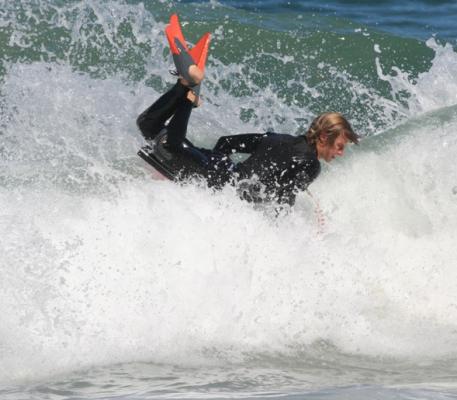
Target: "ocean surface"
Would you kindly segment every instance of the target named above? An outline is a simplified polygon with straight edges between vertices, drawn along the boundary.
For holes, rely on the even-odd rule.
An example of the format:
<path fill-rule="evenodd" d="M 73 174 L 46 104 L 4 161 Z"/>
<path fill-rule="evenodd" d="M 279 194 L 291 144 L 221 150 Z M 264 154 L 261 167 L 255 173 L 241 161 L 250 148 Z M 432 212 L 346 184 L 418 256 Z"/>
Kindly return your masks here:
<path fill-rule="evenodd" d="M 0 400 L 107 399 L 111 400 L 196 399 L 448 399 L 457 399 L 457 26 L 455 1 L 325 1 L 268 1 L 0 0 Z M 322 175 L 310 187 L 313 197 L 301 193 L 294 208 L 278 217 L 268 207 L 260 210 L 238 198 L 233 187 L 214 193 L 199 182 L 183 185 L 152 179 L 150 168 L 135 154 L 143 142 L 134 119 L 173 83 L 172 62 L 163 30 L 171 13 L 179 12 L 186 38 L 193 43 L 207 30 L 213 33 L 201 108 L 194 110 L 188 134 L 196 144 L 211 146 L 223 134 L 272 131 L 303 134 L 314 116 L 325 111 L 341 111 L 364 138 L 342 158 L 323 166 Z"/>

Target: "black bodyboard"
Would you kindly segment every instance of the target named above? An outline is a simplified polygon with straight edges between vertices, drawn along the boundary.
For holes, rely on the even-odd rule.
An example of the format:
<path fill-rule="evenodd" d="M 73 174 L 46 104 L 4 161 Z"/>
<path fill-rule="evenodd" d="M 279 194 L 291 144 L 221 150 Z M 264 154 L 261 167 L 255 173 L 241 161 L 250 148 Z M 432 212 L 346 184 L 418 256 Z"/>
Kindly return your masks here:
<path fill-rule="evenodd" d="M 154 148 L 149 145 L 145 145 L 139 150 L 137 154 L 145 161 L 153 167 L 163 175 L 170 180 L 176 180 L 176 175 L 169 168 L 154 155 Z"/>
<path fill-rule="evenodd" d="M 145 161 L 165 177 L 173 181 L 188 177 L 194 174 L 203 174 L 204 168 L 202 168 L 207 162 L 207 157 L 192 145 L 186 138 L 183 144 L 183 151 L 178 153 L 169 151 L 166 147 L 167 135 L 166 128 L 151 140 L 148 140 L 148 144 L 140 149 L 137 154 Z"/>

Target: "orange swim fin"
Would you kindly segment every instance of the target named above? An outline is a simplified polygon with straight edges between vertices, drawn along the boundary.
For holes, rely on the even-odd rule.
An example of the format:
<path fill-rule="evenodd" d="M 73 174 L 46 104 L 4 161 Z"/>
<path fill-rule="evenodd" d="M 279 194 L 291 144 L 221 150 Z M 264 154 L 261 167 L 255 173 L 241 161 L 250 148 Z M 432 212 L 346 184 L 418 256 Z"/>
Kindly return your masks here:
<path fill-rule="evenodd" d="M 190 51 L 184 38 L 177 14 L 173 14 L 170 18 L 170 21 L 165 30 L 166 35 L 169 43 L 174 62 L 176 66 L 178 74 L 182 76 L 191 83 L 193 79 L 189 77 L 188 70 L 190 66 L 196 64 L 203 73 L 207 57 L 210 39 L 210 33 L 205 33 Z"/>
<path fill-rule="evenodd" d="M 206 61 L 208 53 L 210 38 L 210 32 L 204 34 L 193 48 L 189 52 L 199 68 L 203 72 L 205 68 Z"/>
<path fill-rule="evenodd" d="M 169 25 L 165 28 L 165 32 L 169 43 L 172 54 L 180 54 L 180 50 L 176 47 L 175 39 L 178 39 L 186 50 L 188 51 L 187 45 L 183 35 L 177 14 L 171 15 Z"/>

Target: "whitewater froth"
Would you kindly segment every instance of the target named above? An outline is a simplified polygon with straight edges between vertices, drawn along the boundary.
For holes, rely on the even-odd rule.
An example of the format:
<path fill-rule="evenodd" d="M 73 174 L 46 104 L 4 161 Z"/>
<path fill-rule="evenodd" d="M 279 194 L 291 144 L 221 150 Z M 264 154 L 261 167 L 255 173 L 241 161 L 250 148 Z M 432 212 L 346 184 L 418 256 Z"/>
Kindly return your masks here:
<path fill-rule="evenodd" d="M 215 194 L 202 185 L 181 186 L 152 180 L 144 162 L 135 155 L 142 142 L 134 118 L 160 94 L 141 80 L 132 83 L 122 74 L 103 79 L 75 70 L 69 64 L 44 62 L 10 64 L 4 77 L 0 184 L 1 224 L 1 347 L 4 367 L 0 379 L 29 378 L 97 364 L 140 360 L 181 364 L 240 362 L 265 355 L 297 363 L 319 345 L 330 360 L 338 352 L 360 356 L 416 358 L 421 361 L 455 356 L 457 299 L 455 293 L 456 176 L 453 159 L 457 146 L 455 109 L 442 107 L 454 104 L 452 86 L 447 80 L 433 86 L 438 94 L 431 101 L 427 89 L 439 74 L 434 67 L 414 82 L 404 80 L 403 87 L 415 102 L 401 115 L 411 120 L 364 142 L 345 159 L 325 167 L 322 176 L 310 188 L 325 214 L 326 224 L 322 234 L 316 222 L 313 202 L 305 193 L 299 196 L 295 209 L 277 219 L 238 199 L 232 187 Z M 213 132 L 248 131 L 258 128 L 240 120 L 237 105 L 251 101 L 208 88 L 204 115 L 199 109 L 192 118 L 190 131 L 204 145 L 216 140 Z M 452 68 L 455 53 L 448 46 L 437 50 L 435 65 Z M 169 83 L 164 58 L 158 58 L 151 71 L 160 70 L 161 86 Z M 301 107 L 282 104 L 282 112 L 291 117 Z M 259 116 L 270 114 L 269 104 L 258 101 Z M 412 121 L 414 113 L 439 108 L 439 114 L 431 113 Z M 223 119 L 216 99 L 228 104 Z M 208 77 L 216 85 L 219 71 Z"/>
<path fill-rule="evenodd" d="M 231 187 L 215 194 L 200 186 L 180 186 L 152 180 L 135 152 L 141 141 L 134 126 L 135 98 L 121 81 L 99 83 L 65 69 L 52 69 L 53 85 L 70 85 L 63 93 L 82 90 L 81 114 L 92 115 L 87 120 L 71 113 L 70 120 L 60 120 L 65 102 L 50 100 L 40 102 L 41 113 L 31 112 L 30 94 L 16 96 L 13 81 L 6 85 L 18 110 L 3 136 L 16 141 L 16 166 L 27 163 L 27 149 L 40 155 L 30 173 L 36 178 L 21 180 L 21 168 L 5 170 L 3 175 L 9 184 L 1 189 L 4 267 L 2 271 L 4 324 L 3 331 L 7 378 L 25 376 L 100 363 L 140 360 L 163 362 L 215 360 L 242 360 L 247 354 L 284 353 L 322 341 L 335 344 L 342 351 L 365 355 L 394 354 L 402 356 L 449 354 L 454 346 L 455 297 L 453 288 L 455 251 L 452 244 L 457 220 L 448 210 L 455 206 L 451 157 L 457 145 L 452 134 L 456 119 L 441 128 L 425 121 L 426 127 L 385 148 L 376 143 L 377 150 L 353 152 L 344 163 L 335 164 L 311 187 L 326 215 L 326 228 L 319 236 L 311 199 L 301 194 L 295 210 L 279 219 L 271 218 L 238 199 Z M 98 175 L 86 174 L 70 190 L 64 178 L 95 166 Z M 428 154 L 427 128 L 434 128 L 441 153 Z M 29 123 L 29 115 L 34 115 L 34 131 L 17 136 Z M 113 89 L 116 85 L 116 96 L 111 103 L 98 100 Z M 437 331 L 443 339 L 438 347 L 434 339 Z M 41 68 L 35 64 L 29 71 L 36 74 Z M 130 122 L 116 116 L 131 115 Z M 81 93 L 70 98 L 77 104 Z M 37 365 L 48 359 L 44 368 Z M 97 90 L 88 89 L 97 83 Z"/>
<path fill-rule="evenodd" d="M 399 110 L 400 114 L 407 116 L 415 116 L 422 113 L 457 104 L 457 83 L 455 77 L 457 73 L 457 54 L 449 43 L 443 45 L 437 42 L 434 38 L 430 38 L 425 44 L 434 51 L 434 57 L 428 70 L 420 73 L 415 77 L 396 66 L 390 71 L 384 72 L 380 58 L 376 57 L 377 74 L 381 80 L 388 82 L 391 88 L 392 97 L 396 100 L 394 107 Z"/>

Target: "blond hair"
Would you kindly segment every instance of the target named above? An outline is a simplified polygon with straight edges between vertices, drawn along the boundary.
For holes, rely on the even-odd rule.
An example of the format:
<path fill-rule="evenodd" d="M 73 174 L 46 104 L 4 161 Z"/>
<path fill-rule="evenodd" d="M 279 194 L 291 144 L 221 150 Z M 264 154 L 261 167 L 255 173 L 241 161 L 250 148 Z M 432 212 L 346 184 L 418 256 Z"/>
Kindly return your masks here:
<path fill-rule="evenodd" d="M 339 135 L 344 134 L 349 141 L 358 145 L 359 140 L 359 136 L 354 132 L 350 124 L 343 115 L 337 112 L 328 112 L 320 115 L 313 120 L 306 134 L 305 135 L 309 144 L 315 144 L 321 135 L 325 135 L 327 137 L 327 141 L 331 146 Z"/>

